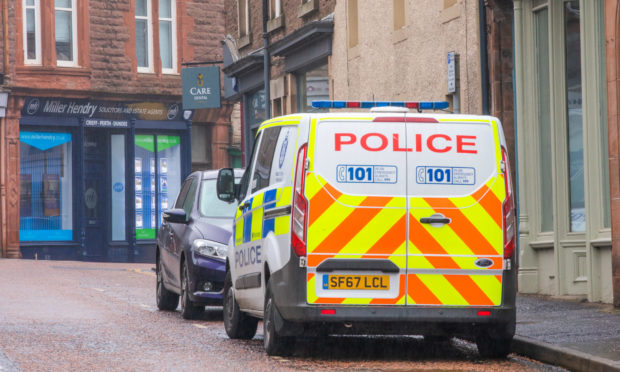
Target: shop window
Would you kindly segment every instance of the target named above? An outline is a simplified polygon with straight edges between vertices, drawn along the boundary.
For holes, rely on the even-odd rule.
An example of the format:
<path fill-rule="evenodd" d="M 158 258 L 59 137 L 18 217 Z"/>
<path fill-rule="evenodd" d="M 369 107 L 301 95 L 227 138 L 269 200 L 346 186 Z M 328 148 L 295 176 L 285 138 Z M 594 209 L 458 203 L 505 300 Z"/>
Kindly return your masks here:
<path fill-rule="evenodd" d="M 135 26 L 136 48 L 136 53 L 138 72 L 153 72 L 153 60 L 152 41 L 151 0 L 135 0 Z"/>
<path fill-rule="evenodd" d="M 601 136 L 601 156 L 600 160 L 603 173 L 602 182 L 602 211 L 603 215 L 602 222 L 602 228 L 611 228 L 611 215 L 609 164 L 609 145 L 608 141 L 609 135 L 607 127 L 608 120 L 607 111 L 607 84 L 600 84 L 601 109 L 600 113 L 602 126 L 600 130 Z M 606 77 L 605 31 L 604 12 L 605 5 L 603 1 L 598 1 L 597 6 L 597 14 L 599 30 L 599 57 L 599 70 L 601 82 L 607 82 Z"/>
<path fill-rule="evenodd" d="M 161 224 L 162 211 L 170 208 L 171 202 L 177 197 L 181 182 L 181 155 L 180 136 L 156 135 L 135 135 L 135 157 L 134 161 L 135 171 L 135 214 L 136 240 L 155 239 L 157 229 Z"/>
<path fill-rule="evenodd" d="M 567 115 L 568 119 L 567 134 L 568 149 L 570 225 L 570 232 L 584 232 L 586 227 L 585 218 L 584 169 L 583 144 L 583 127 L 582 82 L 580 32 L 580 14 L 579 1 L 569 1 L 564 4 L 564 20 L 566 75 Z"/>
<path fill-rule="evenodd" d="M 111 134 L 110 154 L 111 160 L 111 181 L 110 183 L 112 192 L 111 203 L 111 213 L 112 241 L 121 241 L 126 240 L 125 217 L 125 202 L 126 198 L 125 191 L 125 135 L 121 134 Z"/>
<path fill-rule="evenodd" d="M 176 50 L 177 46 L 176 33 L 176 10 L 175 1 L 171 0 L 159 0 L 159 30 L 160 52 L 163 73 L 177 73 L 176 60 Z"/>
<path fill-rule="evenodd" d="M 68 133 L 34 132 L 20 132 L 20 222 L 19 241 L 73 241 L 72 176 L 72 135 Z"/>
<path fill-rule="evenodd" d="M 553 231 L 554 216 L 553 209 L 553 196 L 552 181 L 550 175 L 552 174 L 551 119 L 549 107 L 551 107 L 550 79 L 549 60 L 549 34 L 548 30 L 549 24 L 548 13 L 548 9 L 544 8 L 534 13 L 536 45 L 536 51 L 535 55 L 536 61 L 537 79 L 535 79 L 536 88 L 538 93 L 538 102 L 537 109 L 538 123 L 539 157 L 540 209 L 541 213 L 540 232 L 548 232 Z"/>
<path fill-rule="evenodd" d="M 24 55 L 25 64 L 41 64 L 41 37 L 40 0 L 24 0 L 22 4 L 23 10 L 23 33 Z"/>
<path fill-rule="evenodd" d="M 350 0 L 346 2 L 347 6 L 347 9 L 348 47 L 352 48 L 358 45 L 358 0 Z"/>
<path fill-rule="evenodd" d="M 76 0 L 55 0 L 55 41 L 57 62 L 58 66 L 73 66 L 77 65 L 77 37 L 76 33 L 77 27 L 77 21 Z"/>
<path fill-rule="evenodd" d="M 329 84 L 328 65 L 324 64 L 310 70 L 297 74 L 297 85 L 298 107 L 300 112 L 306 112 L 313 110 L 312 105 L 312 101 L 317 100 L 329 100 Z"/>

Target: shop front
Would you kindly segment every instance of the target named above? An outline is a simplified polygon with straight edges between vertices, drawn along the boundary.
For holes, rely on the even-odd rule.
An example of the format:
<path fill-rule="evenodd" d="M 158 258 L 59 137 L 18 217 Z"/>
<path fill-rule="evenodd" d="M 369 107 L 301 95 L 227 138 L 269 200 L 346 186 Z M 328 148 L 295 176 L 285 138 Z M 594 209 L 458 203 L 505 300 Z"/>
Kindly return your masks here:
<path fill-rule="evenodd" d="M 183 179 L 191 170 L 190 130 L 192 111 L 181 111 L 179 103 L 94 101 L 36 97 L 30 97 L 25 100 L 20 121 L 20 183 L 19 234 L 20 250 L 24 258 L 85 260 L 92 261 L 154 261 L 156 231 L 161 224 L 163 211 L 173 204 Z"/>

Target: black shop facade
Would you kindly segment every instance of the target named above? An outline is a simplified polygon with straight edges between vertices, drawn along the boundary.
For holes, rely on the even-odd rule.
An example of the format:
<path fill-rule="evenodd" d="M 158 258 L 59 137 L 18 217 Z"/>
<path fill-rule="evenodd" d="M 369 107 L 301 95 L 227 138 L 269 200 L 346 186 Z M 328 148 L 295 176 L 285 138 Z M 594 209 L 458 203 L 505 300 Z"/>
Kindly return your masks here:
<path fill-rule="evenodd" d="M 182 109 L 181 103 L 143 102 L 126 102 L 40 97 L 27 97 L 21 112 L 20 125 L 20 192 L 19 239 L 23 258 L 70 260 L 126 262 L 154 262 L 156 233 L 162 221 L 162 212 L 173 205 L 183 180 L 191 171 L 191 142 L 190 138 L 192 111 Z"/>

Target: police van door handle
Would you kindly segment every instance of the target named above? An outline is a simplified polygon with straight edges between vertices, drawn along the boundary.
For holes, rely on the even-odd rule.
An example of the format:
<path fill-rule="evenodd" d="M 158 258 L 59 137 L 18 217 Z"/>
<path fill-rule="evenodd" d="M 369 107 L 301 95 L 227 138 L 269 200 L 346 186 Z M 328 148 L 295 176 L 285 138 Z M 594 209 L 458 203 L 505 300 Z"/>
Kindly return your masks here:
<path fill-rule="evenodd" d="M 244 208 L 245 210 L 245 208 L 250 206 L 250 203 L 249 202 L 245 202 L 245 203 L 240 204 L 238 207 L 239 210 L 243 211 Z"/>
<path fill-rule="evenodd" d="M 420 223 L 429 224 L 434 227 L 440 227 L 446 224 L 447 224 L 451 223 L 451 219 L 446 217 L 442 214 L 438 213 L 436 214 L 431 215 L 433 216 L 420 218 Z"/>

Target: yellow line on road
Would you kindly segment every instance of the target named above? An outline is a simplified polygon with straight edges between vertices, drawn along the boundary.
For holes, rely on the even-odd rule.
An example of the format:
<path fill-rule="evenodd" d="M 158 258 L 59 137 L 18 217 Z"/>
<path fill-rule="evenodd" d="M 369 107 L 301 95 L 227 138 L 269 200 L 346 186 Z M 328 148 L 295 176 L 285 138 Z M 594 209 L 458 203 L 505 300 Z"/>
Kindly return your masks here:
<path fill-rule="evenodd" d="M 135 269 L 136 268 L 132 269 L 127 269 L 127 271 L 132 272 L 133 272 L 137 273 L 154 277 L 156 277 L 156 275 L 154 272 L 148 271 L 143 271 L 139 269 Z"/>
<path fill-rule="evenodd" d="M 199 324 L 194 324 L 196 323 L 192 324 L 194 326 L 198 328 L 204 329 L 208 328 L 206 326 Z"/>

